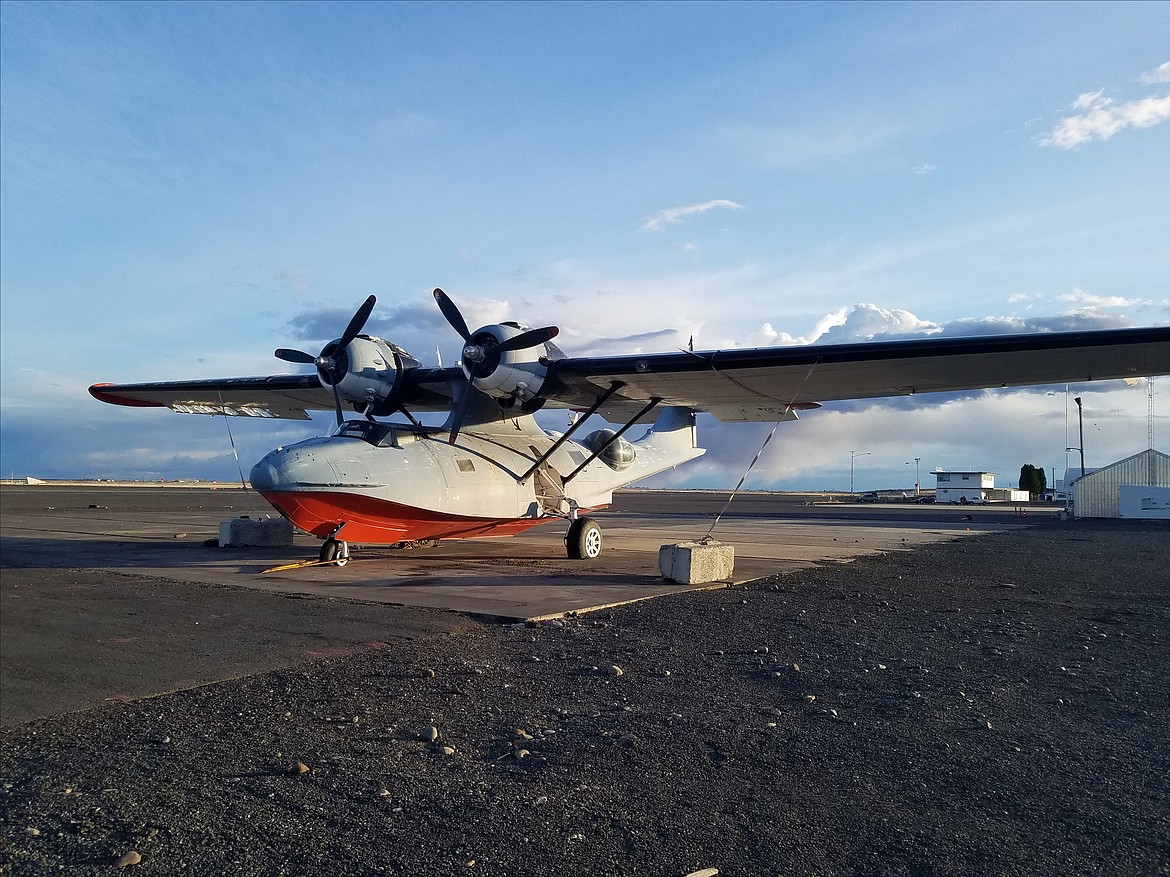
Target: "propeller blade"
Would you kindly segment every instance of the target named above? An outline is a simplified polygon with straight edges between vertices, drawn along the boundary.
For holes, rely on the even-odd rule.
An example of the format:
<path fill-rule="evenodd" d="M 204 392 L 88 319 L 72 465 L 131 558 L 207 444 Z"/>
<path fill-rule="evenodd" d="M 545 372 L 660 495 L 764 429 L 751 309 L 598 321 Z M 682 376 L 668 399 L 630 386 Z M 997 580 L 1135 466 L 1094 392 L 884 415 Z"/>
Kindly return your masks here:
<path fill-rule="evenodd" d="M 463 394 L 460 398 L 457 408 L 453 414 L 451 430 L 448 443 L 453 446 L 456 441 L 469 404 L 471 393 L 476 392 L 473 383 L 469 382 L 466 387 Z"/>
<path fill-rule="evenodd" d="M 470 341 L 471 335 L 466 322 L 455 304 L 442 289 L 436 288 L 433 293 L 435 299 L 441 311 L 448 322 L 460 335 L 465 342 Z"/>
<path fill-rule="evenodd" d="M 337 423 L 338 427 L 339 427 L 343 424 L 344 420 L 342 405 L 338 389 L 336 383 L 332 383 L 332 387 L 334 398 Z"/>
<path fill-rule="evenodd" d="M 531 348 L 545 343 L 558 335 L 560 330 L 556 327 L 545 327 L 524 332 L 514 337 L 504 341 L 494 348 L 493 352 L 503 353 L 510 351 Z"/>
<path fill-rule="evenodd" d="M 370 295 L 357 310 L 343 334 L 337 343 L 337 349 L 343 349 L 348 346 L 361 331 L 369 317 L 376 303 L 375 295 Z"/>
<path fill-rule="evenodd" d="M 308 364 L 315 363 L 317 358 L 310 354 L 298 350 L 286 349 L 282 348 L 275 351 L 275 357 L 284 361 L 293 363 Z"/>

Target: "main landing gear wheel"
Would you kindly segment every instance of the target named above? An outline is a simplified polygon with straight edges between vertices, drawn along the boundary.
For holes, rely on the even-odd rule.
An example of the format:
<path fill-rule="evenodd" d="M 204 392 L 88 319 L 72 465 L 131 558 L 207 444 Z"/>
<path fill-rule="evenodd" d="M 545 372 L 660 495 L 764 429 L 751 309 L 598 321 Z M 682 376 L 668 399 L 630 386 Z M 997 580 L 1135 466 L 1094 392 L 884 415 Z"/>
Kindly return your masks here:
<path fill-rule="evenodd" d="M 325 540 L 322 545 L 319 559 L 321 563 L 330 563 L 338 567 L 344 567 L 349 561 L 350 557 L 348 543 L 344 541 L 339 541 L 331 538 Z"/>
<path fill-rule="evenodd" d="M 594 520 L 587 518 L 579 518 L 572 522 L 565 538 L 568 557 L 572 559 L 581 559 L 594 560 L 600 557 L 602 548 L 602 532 L 600 527 Z"/>

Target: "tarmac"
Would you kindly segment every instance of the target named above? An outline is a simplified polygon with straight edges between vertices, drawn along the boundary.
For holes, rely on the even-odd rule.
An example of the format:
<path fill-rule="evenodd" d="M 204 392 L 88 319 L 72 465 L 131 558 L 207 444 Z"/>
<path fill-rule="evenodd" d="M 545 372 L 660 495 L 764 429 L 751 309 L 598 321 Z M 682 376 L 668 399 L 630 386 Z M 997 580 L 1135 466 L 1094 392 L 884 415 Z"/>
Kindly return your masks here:
<path fill-rule="evenodd" d="M 665 582 L 656 569 L 659 545 L 703 538 L 727 500 L 727 492 L 620 491 L 612 508 L 596 516 L 606 535 L 602 558 L 594 562 L 566 559 L 562 525 L 554 523 L 509 539 L 471 539 L 406 550 L 357 546 L 347 567 L 313 566 L 275 572 L 265 570 L 317 556 L 319 540 L 298 535 L 292 547 L 241 549 L 212 547 L 221 521 L 246 515 L 256 520 L 273 512 L 256 494 L 237 487 L 145 487 L 7 484 L 0 487 L 0 724 L 7 725 L 118 700 L 134 699 L 365 649 L 390 648 L 403 639 L 453 634 L 487 620 L 527 622 L 752 580 L 816 565 L 847 563 L 855 558 L 1027 525 L 1018 508 L 824 502 L 818 494 L 738 494 L 713 534 L 735 548 L 734 580 L 693 586 Z M 1028 507 L 1032 520 L 1056 517 L 1053 508 Z"/>

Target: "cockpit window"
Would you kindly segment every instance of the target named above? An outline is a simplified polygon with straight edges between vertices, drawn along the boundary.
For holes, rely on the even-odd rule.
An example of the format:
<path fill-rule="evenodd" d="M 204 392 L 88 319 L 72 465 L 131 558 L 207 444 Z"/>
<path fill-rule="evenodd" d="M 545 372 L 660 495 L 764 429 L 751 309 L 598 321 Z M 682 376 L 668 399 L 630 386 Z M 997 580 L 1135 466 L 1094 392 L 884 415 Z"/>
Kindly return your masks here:
<path fill-rule="evenodd" d="M 343 423 L 334 434 L 337 437 L 346 437 L 360 439 L 378 447 L 390 447 L 396 445 L 396 437 L 394 428 L 390 425 L 366 420 L 351 420 Z"/>

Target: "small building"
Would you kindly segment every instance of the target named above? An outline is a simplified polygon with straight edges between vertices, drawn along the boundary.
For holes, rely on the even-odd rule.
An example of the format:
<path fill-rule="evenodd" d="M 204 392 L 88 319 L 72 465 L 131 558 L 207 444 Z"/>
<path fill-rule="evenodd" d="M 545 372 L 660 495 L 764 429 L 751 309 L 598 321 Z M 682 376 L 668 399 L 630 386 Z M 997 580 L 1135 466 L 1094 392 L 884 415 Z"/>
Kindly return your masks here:
<path fill-rule="evenodd" d="M 971 471 L 936 471 L 936 503 L 980 504 L 991 501 L 994 489 L 995 473 Z"/>
<path fill-rule="evenodd" d="M 1072 483 L 1072 513 L 1075 518 L 1121 518 L 1170 520 L 1170 456 L 1154 449 L 1150 449 L 1087 474 Z"/>
<path fill-rule="evenodd" d="M 1002 488 L 996 487 L 989 490 L 985 490 L 985 494 L 987 502 L 1024 503 L 1030 502 L 1032 498 L 1029 491 L 1015 488 Z"/>
<path fill-rule="evenodd" d="M 1093 468 L 1086 467 L 1082 476 L 1080 467 L 1065 469 L 1065 478 L 1055 479 L 1046 492 L 1046 499 L 1067 504 L 1071 503 L 1072 489 L 1072 483 L 1078 478 L 1099 471 L 1100 467 Z"/>

